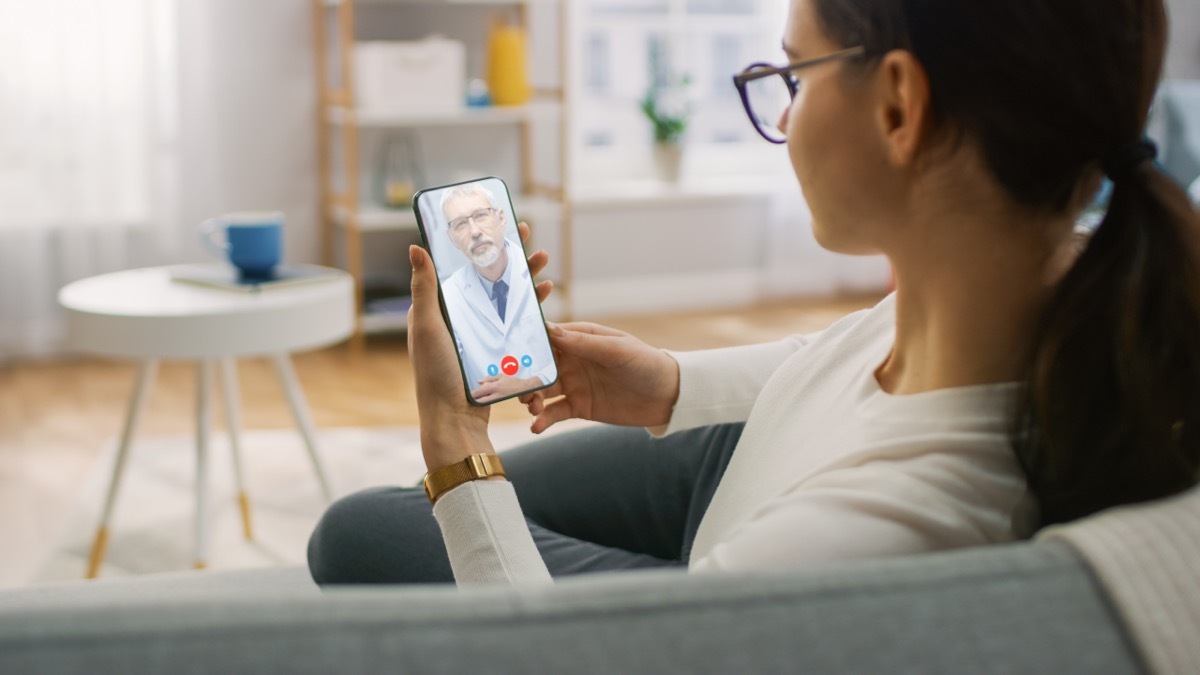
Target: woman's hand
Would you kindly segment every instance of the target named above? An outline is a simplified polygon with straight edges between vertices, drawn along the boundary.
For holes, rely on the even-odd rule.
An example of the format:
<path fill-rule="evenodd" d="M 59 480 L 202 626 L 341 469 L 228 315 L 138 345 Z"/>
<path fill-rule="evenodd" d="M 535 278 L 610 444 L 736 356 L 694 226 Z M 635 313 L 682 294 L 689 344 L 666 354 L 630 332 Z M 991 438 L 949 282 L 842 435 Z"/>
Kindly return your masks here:
<path fill-rule="evenodd" d="M 667 354 L 621 331 L 590 323 L 574 323 L 562 325 L 548 324 L 558 363 L 558 381 L 553 386 L 519 398 L 535 417 L 532 429 L 536 434 L 565 419 L 578 418 L 629 426 L 656 426 L 668 423 L 679 392 L 679 368 L 675 360 Z"/>
<path fill-rule="evenodd" d="M 468 455 L 495 452 L 486 432 L 490 409 L 471 405 L 465 398 L 456 350 L 439 308 L 436 273 L 428 253 L 423 248 L 413 245 L 409 251 L 413 270 L 412 285 L 412 303 L 408 316 L 408 344 L 415 377 L 422 446 L 427 468 L 431 471 L 464 460 Z M 540 381 L 498 395 L 482 382 L 475 399 L 483 402 L 539 385 Z M 540 250 L 530 255 L 528 260 L 531 276 L 535 276 L 545 269 L 549 254 Z M 553 289 L 549 280 L 536 284 L 538 301 L 543 302 Z M 521 221 L 517 229 L 523 242 L 529 239 L 530 227 Z"/>
<path fill-rule="evenodd" d="M 539 250 L 529 255 L 527 260 L 531 278 L 536 278 L 548 264 L 549 257 L 545 250 Z M 549 279 L 535 284 L 536 295 L 539 303 L 543 303 L 552 291 L 553 285 Z M 518 225 L 518 232 L 523 243 L 528 243 L 531 232 L 527 223 L 521 221 Z"/>
<path fill-rule="evenodd" d="M 487 431 L 489 408 L 470 405 L 463 390 L 457 351 L 439 308 L 436 274 L 429 253 L 419 246 L 411 245 L 409 251 L 412 268 L 412 303 L 408 315 L 408 346 L 415 379 L 422 449 L 428 470 L 432 471 L 461 461 L 470 455 L 494 452 Z"/>

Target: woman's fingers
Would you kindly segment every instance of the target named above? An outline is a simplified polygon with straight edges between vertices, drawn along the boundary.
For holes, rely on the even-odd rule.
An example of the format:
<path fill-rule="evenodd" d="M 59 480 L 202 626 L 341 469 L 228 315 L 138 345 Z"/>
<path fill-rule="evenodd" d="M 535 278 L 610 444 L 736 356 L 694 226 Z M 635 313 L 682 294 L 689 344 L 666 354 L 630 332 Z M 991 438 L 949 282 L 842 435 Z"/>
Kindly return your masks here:
<path fill-rule="evenodd" d="M 531 274 L 535 276 L 541 272 L 548 262 L 549 258 L 548 254 L 543 250 L 539 250 L 528 256 L 528 263 L 530 268 Z M 521 221 L 518 225 L 518 232 L 522 243 L 528 245 L 531 235 L 531 230 L 527 222 Z"/>
<path fill-rule="evenodd" d="M 410 261 L 413 269 L 412 284 L 413 300 L 425 300 L 430 293 L 436 293 L 436 279 L 431 266 L 427 265 L 428 255 L 422 247 L 417 245 L 411 245 L 409 249 Z M 432 281 L 433 287 L 429 288 Z"/>
<path fill-rule="evenodd" d="M 559 422 L 576 417 L 569 401 L 565 399 L 559 399 L 546 405 L 535 418 L 531 426 L 531 431 L 537 435 Z"/>
<path fill-rule="evenodd" d="M 411 245 L 409 251 L 412 268 L 412 281 L 411 285 L 412 303 L 409 309 L 409 346 L 411 351 L 414 332 L 422 330 L 429 331 L 430 327 L 437 326 L 440 321 L 440 315 L 437 298 L 437 282 L 435 273 L 425 250 L 419 246 Z"/>
<path fill-rule="evenodd" d="M 527 260 L 531 275 L 535 277 L 543 271 L 549 262 L 549 254 L 544 250 L 538 250 L 529 255 Z M 520 238 L 523 244 L 528 244 L 531 236 L 531 230 L 528 224 L 522 221 L 518 225 L 518 230 Z"/>
<path fill-rule="evenodd" d="M 532 394 L 527 394 L 519 397 L 520 402 L 525 405 L 529 414 L 536 417 L 544 408 L 544 398 L 539 391 Z"/>
<path fill-rule="evenodd" d="M 565 328 L 551 322 L 548 327 L 552 345 L 556 350 L 592 361 L 606 362 L 628 354 L 629 342 L 623 339 L 625 334 L 607 329 L 603 332 L 589 332 Z M 605 328 L 592 324 L 574 324 L 600 329 Z"/>
<path fill-rule="evenodd" d="M 531 277 L 537 277 L 547 267 L 549 260 L 549 254 L 544 250 L 538 250 L 528 256 L 527 262 Z M 553 285 L 548 279 L 535 285 L 536 295 L 539 303 L 543 303 L 552 291 Z M 517 226 L 522 243 L 528 243 L 531 233 L 529 225 L 521 221 Z"/>
<path fill-rule="evenodd" d="M 541 273 L 549 263 L 549 254 L 543 250 L 539 250 L 529 255 L 527 260 L 531 275 L 535 277 Z"/>
<path fill-rule="evenodd" d="M 568 323 L 556 324 L 565 331 L 577 333 L 583 333 L 591 335 L 621 337 L 629 335 L 622 331 L 599 324 L 588 322 L 570 322 Z M 552 329 L 551 336 L 555 335 Z"/>

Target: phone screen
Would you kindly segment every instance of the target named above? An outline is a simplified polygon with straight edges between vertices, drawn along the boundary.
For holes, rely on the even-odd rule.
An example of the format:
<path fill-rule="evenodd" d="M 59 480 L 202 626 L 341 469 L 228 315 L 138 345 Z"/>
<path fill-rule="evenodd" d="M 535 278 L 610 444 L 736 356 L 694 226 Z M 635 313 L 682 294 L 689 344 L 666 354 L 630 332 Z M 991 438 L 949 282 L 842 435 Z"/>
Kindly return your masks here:
<path fill-rule="evenodd" d="M 438 276 L 443 312 L 456 345 L 467 398 L 475 405 L 486 405 L 554 384 L 558 375 L 543 316 L 517 228 L 517 221 L 506 185 L 500 178 L 489 177 L 419 191 L 414 197 L 414 209 L 425 246 L 430 253 Z"/>

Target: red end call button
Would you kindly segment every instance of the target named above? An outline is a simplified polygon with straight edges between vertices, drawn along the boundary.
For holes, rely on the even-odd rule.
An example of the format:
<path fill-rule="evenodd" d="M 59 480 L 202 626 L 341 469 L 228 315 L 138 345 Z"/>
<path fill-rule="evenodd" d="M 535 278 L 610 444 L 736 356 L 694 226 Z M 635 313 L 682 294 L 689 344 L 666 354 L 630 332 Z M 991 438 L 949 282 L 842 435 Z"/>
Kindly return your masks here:
<path fill-rule="evenodd" d="M 509 355 L 503 358 L 501 364 L 501 369 L 504 374 L 511 376 L 516 374 L 519 367 L 517 359 L 513 356 Z"/>

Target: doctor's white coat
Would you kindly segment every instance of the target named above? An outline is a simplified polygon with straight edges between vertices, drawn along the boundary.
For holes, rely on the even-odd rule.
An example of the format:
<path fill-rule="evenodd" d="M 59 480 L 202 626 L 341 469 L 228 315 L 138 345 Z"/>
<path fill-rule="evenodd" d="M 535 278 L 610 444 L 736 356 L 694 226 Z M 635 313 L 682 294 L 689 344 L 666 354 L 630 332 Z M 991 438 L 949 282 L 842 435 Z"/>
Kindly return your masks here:
<path fill-rule="evenodd" d="M 537 375 L 545 385 L 553 382 L 557 375 L 542 315 L 538 305 L 526 259 L 520 246 L 505 240 L 510 269 L 505 276 L 509 283 L 505 321 L 501 321 L 495 307 L 472 264 L 466 264 L 442 282 L 443 297 L 467 380 L 468 388 L 473 389 L 491 373 L 499 373 L 503 359 L 513 355 L 519 367 L 513 377 L 526 378 Z"/>

